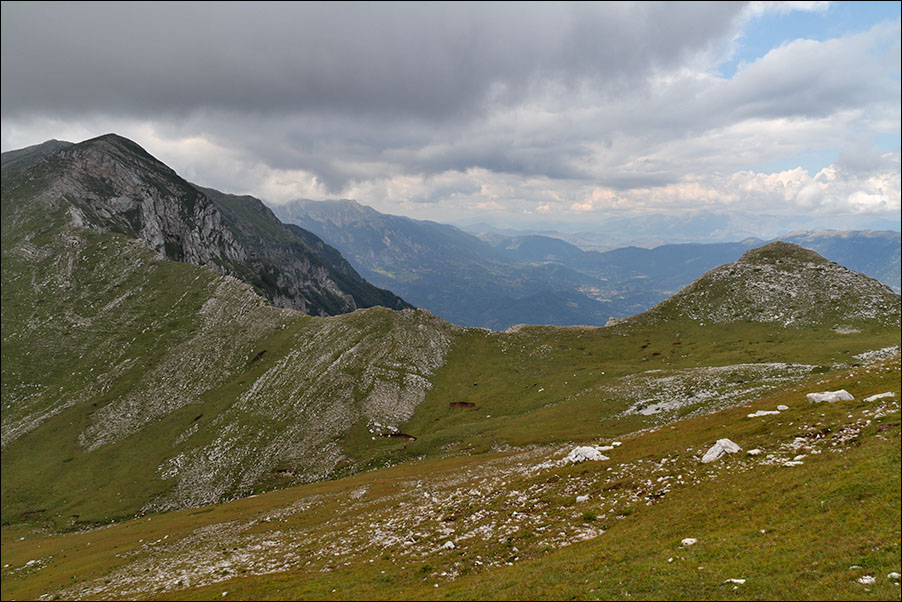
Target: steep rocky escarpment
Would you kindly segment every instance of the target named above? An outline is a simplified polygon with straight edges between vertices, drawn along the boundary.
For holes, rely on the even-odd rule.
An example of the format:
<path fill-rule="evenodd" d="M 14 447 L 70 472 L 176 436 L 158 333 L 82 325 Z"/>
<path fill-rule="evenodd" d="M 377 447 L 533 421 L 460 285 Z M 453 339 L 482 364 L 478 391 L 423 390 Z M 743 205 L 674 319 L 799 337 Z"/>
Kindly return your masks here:
<path fill-rule="evenodd" d="M 211 202 L 187 184 L 171 169 L 155 159 L 129 140 L 113 135 L 108 135 L 66 148 L 51 156 L 48 167 L 59 169 L 51 190 L 75 205 L 85 214 L 87 223 L 134 235 L 156 252 L 170 259 L 212 267 L 221 273 L 229 273 L 233 264 L 243 261 L 248 254 L 223 224 L 221 214 Z"/>
<path fill-rule="evenodd" d="M 303 299 L 308 307 L 319 307 L 319 315 L 335 315 L 360 307 L 384 306 L 393 309 L 403 309 L 413 307 L 389 291 L 375 287 L 361 277 L 339 252 L 310 232 L 294 226 L 282 224 L 269 208 L 258 199 L 248 195 L 229 195 L 213 189 L 195 186 L 197 190 L 213 203 L 222 216 L 224 222 L 239 242 L 248 252 L 239 270 L 239 276 L 264 292 L 278 306 L 300 309 L 294 300 Z"/>

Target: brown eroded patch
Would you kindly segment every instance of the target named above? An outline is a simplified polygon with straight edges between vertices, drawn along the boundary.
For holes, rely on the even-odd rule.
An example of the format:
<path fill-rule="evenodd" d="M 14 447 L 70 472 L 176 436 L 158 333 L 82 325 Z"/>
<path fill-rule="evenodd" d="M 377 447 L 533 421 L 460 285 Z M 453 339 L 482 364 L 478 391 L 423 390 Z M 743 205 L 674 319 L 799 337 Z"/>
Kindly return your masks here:
<path fill-rule="evenodd" d="M 380 435 L 381 437 L 402 438 L 411 441 L 417 440 L 417 437 L 405 433 L 399 432 L 393 432 L 391 433 L 384 433 Z"/>

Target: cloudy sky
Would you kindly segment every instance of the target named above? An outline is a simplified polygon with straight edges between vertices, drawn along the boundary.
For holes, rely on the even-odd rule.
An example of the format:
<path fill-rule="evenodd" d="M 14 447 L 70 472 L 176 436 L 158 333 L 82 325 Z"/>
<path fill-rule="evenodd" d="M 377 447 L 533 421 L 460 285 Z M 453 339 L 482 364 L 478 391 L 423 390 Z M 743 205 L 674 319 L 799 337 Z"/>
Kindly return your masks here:
<path fill-rule="evenodd" d="M 588 223 L 613 215 L 728 210 L 778 215 L 849 216 L 899 219 L 900 199 L 900 3 L 755 2 L 751 3 L 552 3 L 374 4 L 256 3 L 2 3 L 2 150 L 12 150 L 53 138 L 78 141 L 111 131 L 130 137 L 191 181 L 230 192 L 254 194 L 272 205 L 298 198 L 352 198 L 386 212 L 447 221 L 485 220 L 499 225 L 561 221 Z"/>

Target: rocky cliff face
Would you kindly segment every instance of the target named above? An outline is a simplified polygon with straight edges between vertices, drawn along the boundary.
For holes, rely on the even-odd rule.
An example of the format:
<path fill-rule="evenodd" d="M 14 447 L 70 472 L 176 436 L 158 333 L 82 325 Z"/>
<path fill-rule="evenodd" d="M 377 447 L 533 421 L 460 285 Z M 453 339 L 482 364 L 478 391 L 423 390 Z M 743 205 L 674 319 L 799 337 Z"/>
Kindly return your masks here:
<path fill-rule="evenodd" d="M 105 227 L 133 235 L 141 240 L 152 250 L 170 259 L 211 267 L 224 275 L 234 271 L 233 264 L 244 261 L 248 254 L 224 224 L 221 213 L 207 198 L 185 182 L 170 168 L 152 157 L 135 144 L 121 137 L 109 135 L 88 142 L 71 146 L 56 153 L 50 160 L 59 170 L 52 192 L 77 206 L 86 223 L 98 227 Z"/>
<path fill-rule="evenodd" d="M 194 186 L 221 211 L 225 222 L 242 245 L 251 251 L 243 265 L 251 268 L 245 279 L 264 291 L 276 305 L 297 309 L 292 300 L 301 299 L 309 306 L 320 308 L 319 315 L 333 315 L 347 312 L 359 307 L 383 306 L 393 309 L 403 309 L 413 307 L 387 290 L 376 288 L 363 279 L 336 249 L 326 244 L 313 233 L 294 226 L 282 224 L 270 209 L 259 200 L 251 196 L 230 195 L 212 189 Z"/>
<path fill-rule="evenodd" d="M 411 306 L 389 292 L 370 285 L 345 264 L 338 265 L 283 226 L 260 201 L 251 197 L 236 197 L 193 186 L 130 140 L 111 134 L 69 146 L 55 141 L 4 155 L 4 197 L 42 203 L 49 209 L 67 209 L 73 224 L 113 231 L 136 237 L 155 252 L 168 259 L 206 266 L 224 275 L 233 275 L 247 282 L 275 305 L 314 315 L 334 315 L 377 304 L 400 310 Z"/>

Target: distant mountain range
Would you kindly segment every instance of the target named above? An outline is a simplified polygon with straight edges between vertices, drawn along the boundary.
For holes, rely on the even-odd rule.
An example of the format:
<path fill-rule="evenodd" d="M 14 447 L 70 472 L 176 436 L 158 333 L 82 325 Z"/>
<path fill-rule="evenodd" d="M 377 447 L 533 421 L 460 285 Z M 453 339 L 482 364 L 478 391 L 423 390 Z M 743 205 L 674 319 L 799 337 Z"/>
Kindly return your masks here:
<path fill-rule="evenodd" d="M 841 222 L 836 216 L 782 216 L 746 213 L 741 211 L 714 210 L 710 211 L 692 211 L 676 214 L 650 213 L 628 216 L 589 217 L 578 223 L 560 221 L 549 215 L 539 224 L 527 221 L 501 228 L 484 222 L 468 222 L 454 223 L 465 231 L 479 235 L 485 233 L 513 237 L 533 234 L 563 239 L 585 250 L 605 251 L 628 246 L 652 248 L 666 244 L 731 242 L 752 238 L 771 241 L 791 231 L 836 230 L 886 230 L 899 232 L 899 220 L 860 215 L 843 217 Z"/>
<path fill-rule="evenodd" d="M 565 324 L 603 324 L 611 314 L 636 313 L 608 300 L 593 298 L 581 292 L 602 285 L 594 277 L 559 264 L 548 262 L 530 263 L 513 260 L 505 251 L 453 226 L 383 214 L 353 201 L 316 202 L 302 201 L 273 208 L 282 221 L 310 230 L 339 249 L 366 278 L 378 286 L 387 286 L 412 303 L 457 324 L 502 329 L 518 323 Z"/>
<path fill-rule="evenodd" d="M 301 201 L 273 207 L 281 220 L 310 230 L 340 250 L 363 276 L 378 286 L 391 289 L 409 301 L 455 323 L 502 330 L 519 323 L 563 325 L 602 325 L 611 317 L 621 318 L 642 312 L 670 296 L 712 268 L 735 260 L 746 251 L 766 243 L 754 237 L 738 242 L 670 244 L 654 248 L 626 247 L 604 252 L 585 250 L 558 238 L 535 234 L 510 236 L 494 232 L 476 236 L 450 225 L 383 214 L 351 200 L 337 201 Z M 821 252 L 826 258 L 869 275 L 899 291 L 900 233 L 889 231 L 840 232 L 818 231 L 787 235 L 780 239 Z"/>

